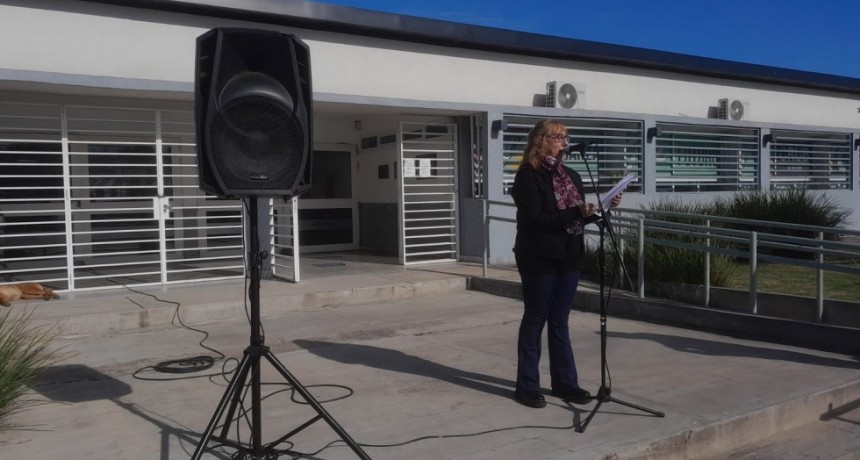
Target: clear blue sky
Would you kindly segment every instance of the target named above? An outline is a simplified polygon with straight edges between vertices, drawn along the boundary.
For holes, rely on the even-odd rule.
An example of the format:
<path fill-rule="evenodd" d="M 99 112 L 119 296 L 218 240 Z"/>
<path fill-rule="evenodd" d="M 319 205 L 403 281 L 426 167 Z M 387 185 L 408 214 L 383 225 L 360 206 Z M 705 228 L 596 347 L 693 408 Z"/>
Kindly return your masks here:
<path fill-rule="evenodd" d="M 316 0 L 320 2 L 393 13 L 637 47 L 836 75 L 860 78 L 860 0 L 562 0 L 550 1 L 518 0 Z"/>

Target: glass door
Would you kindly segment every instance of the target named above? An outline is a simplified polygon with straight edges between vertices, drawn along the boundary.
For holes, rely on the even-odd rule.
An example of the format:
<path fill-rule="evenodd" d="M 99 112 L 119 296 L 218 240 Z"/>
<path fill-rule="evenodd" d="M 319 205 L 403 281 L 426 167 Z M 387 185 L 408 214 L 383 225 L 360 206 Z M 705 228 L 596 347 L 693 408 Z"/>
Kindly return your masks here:
<path fill-rule="evenodd" d="M 358 225 L 357 204 L 355 199 L 353 175 L 355 157 L 354 152 L 349 146 L 320 144 L 312 153 L 312 189 L 298 199 L 299 245 L 301 253 L 351 250 L 358 249 Z"/>

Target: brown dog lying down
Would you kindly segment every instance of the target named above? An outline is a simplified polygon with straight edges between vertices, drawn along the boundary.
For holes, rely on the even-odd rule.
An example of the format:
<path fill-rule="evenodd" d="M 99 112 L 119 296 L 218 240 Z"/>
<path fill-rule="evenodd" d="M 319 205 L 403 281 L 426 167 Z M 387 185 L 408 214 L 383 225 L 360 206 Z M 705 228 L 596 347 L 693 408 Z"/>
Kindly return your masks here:
<path fill-rule="evenodd" d="M 60 298 L 51 288 L 45 287 L 37 283 L 20 283 L 11 285 L 0 285 L 0 305 L 7 306 L 11 306 L 11 303 L 20 299 L 42 299 L 47 300 Z"/>

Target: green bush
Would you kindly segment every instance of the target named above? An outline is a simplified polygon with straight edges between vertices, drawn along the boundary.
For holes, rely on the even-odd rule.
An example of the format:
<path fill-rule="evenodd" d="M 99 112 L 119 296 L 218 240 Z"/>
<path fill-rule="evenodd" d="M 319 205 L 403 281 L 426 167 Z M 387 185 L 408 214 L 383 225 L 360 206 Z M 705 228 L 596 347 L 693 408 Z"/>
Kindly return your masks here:
<path fill-rule="evenodd" d="M 653 245 L 646 245 L 644 253 L 644 262 L 645 278 L 649 280 L 696 285 L 704 284 L 705 278 L 706 257 L 704 252 L 666 246 Z M 710 260 L 710 285 L 715 286 L 726 286 L 733 272 L 735 266 L 730 257 L 711 253 Z M 634 261 L 638 255 L 633 247 L 629 260 Z"/>
<path fill-rule="evenodd" d="M 823 193 L 801 189 L 783 189 L 764 192 L 740 192 L 728 198 L 717 198 L 711 206 L 712 210 L 709 214 L 742 219 L 751 219 L 775 222 L 837 228 L 843 227 L 851 214 L 850 210 L 839 207 L 833 198 Z M 809 237 L 808 232 L 779 230 L 775 228 L 764 226 L 765 229 L 786 234 L 796 234 Z"/>
<path fill-rule="evenodd" d="M 703 284 L 705 280 L 705 252 L 691 249 L 679 248 L 659 244 L 647 243 L 644 249 L 644 277 L 646 281 L 657 281 L 698 285 Z M 649 206 L 649 210 L 654 211 L 700 215 L 712 213 L 711 205 L 698 203 L 687 204 L 672 200 L 662 200 Z M 711 253 L 710 260 L 710 283 L 714 286 L 725 286 L 732 274 L 734 266 L 730 257 Z M 690 244 L 694 246 L 705 246 L 706 236 L 699 234 L 683 234 L 655 229 L 648 229 L 645 236 L 651 239 Z M 638 276 L 638 245 L 628 240 L 625 244 L 623 261 L 634 284 Z M 583 261 L 583 274 L 596 279 L 598 264 L 594 249 L 589 249 Z M 696 225 L 703 225 L 701 217 L 664 216 L 652 218 L 669 222 Z M 607 262 L 607 273 L 614 273 L 618 264 L 613 251 L 608 251 Z M 625 281 L 622 274 L 613 278 L 618 282 Z"/>
<path fill-rule="evenodd" d="M 695 215 L 692 217 L 668 216 L 650 217 L 655 220 L 701 226 L 705 216 L 716 216 L 767 221 L 760 224 L 736 224 L 712 222 L 712 225 L 741 230 L 813 238 L 817 236 L 808 231 L 780 229 L 766 223 L 779 222 L 836 228 L 844 226 L 850 215 L 850 211 L 839 207 L 833 199 L 824 194 L 802 189 L 786 189 L 764 192 L 741 192 L 726 198 L 717 198 L 710 202 L 684 203 L 674 199 L 663 199 L 642 208 L 652 211 Z M 703 284 L 705 275 L 705 253 L 694 249 L 678 248 L 647 242 L 644 251 L 644 276 L 646 280 L 691 284 Z M 710 254 L 710 281 L 712 286 L 728 286 L 736 266 L 732 257 L 717 254 Z M 702 234 L 683 234 L 657 229 L 649 229 L 645 236 L 650 239 L 704 246 L 706 236 Z M 638 267 L 638 251 L 635 243 L 628 240 L 625 247 L 624 262 L 631 278 L 636 281 Z M 598 279 L 598 259 L 594 248 L 588 248 L 583 260 L 583 274 L 589 279 Z M 617 260 L 607 244 L 607 273 L 612 274 L 617 270 Z M 809 257 L 808 253 L 794 251 L 790 254 L 784 250 L 778 254 L 793 257 Z M 761 253 L 778 253 L 773 248 L 760 248 Z M 722 245 L 729 248 L 728 243 L 712 240 L 712 245 Z M 623 278 L 619 276 L 607 278 L 619 281 Z"/>
<path fill-rule="evenodd" d="M 765 192 L 744 192 L 736 194 L 729 198 L 718 199 L 713 202 L 711 214 L 721 216 L 744 219 L 835 228 L 843 227 L 851 214 L 850 210 L 839 207 L 832 198 L 823 193 L 799 189 L 784 189 Z M 782 228 L 764 223 L 756 224 L 722 224 L 727 227 L 742 230 L 806 238 L 817 238 L 816 232 L 806 230 Z M 808 252 L 785 250 L 764 247 L 759 250 L 764 254 L 773 254 L 788 257 L 804 259 L 815 257 Z M 832 234 L 827 236 L 833 238 Z"/>
<path fill-rule="evenodd" d="M 53 327 L 32 326 L 29 312 L 13 316 L 12 309 L 6 309 L 0 315 L 0 430 L 8 428 L 10 416 L 35 402 L 24 398 L 28 390 L 35 382 L 43 368 L 56 362 L 59 358 L 56 350 L 51 350 L 50 345 L 59 331 Z"/>
<path fill-rule="evenodd" d="M 705 252 L 654 244 L 646 244 L 644 251 L 644 277 L 646 281 L 656 281 L 697 285 L 705 284 Z M 731 257 L 717 254 L 710 254 L 710 282 L 712 286 L 726 286 L 731 278 L 736 267 Z M 605 274 L 607 282 L 617 286 L 630 287 L 619 264 L 614 250 L 607 246 Z M 583 258 L 582 274 L 586 279 L 597 281 L 599 277 L 599 258 L 596 248 L 587 248 Z M 625 245 L 623 262 L 633 284 L 638 277 L 638 245 L 627 240 Z M 694 242 L 688 237 L 685 242 Z M 683 238 L 675 237 L 675 242 Z M 664 235 L 663 239 L 672 240 Z"/>

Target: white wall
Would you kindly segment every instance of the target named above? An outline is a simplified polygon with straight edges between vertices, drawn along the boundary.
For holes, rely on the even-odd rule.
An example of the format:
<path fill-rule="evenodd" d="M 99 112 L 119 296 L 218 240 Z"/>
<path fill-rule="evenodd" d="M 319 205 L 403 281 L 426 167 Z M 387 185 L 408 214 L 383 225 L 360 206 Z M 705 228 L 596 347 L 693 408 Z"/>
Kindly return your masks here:
<path fill-rule="evenodd" d="M 848 128 L 858 126 L 860 96 L 830 93 L 641 70 L 424 45 L 314 31 L 282 29 L 300 36 L 311 48 L 314 91 L 372 97 L 398 98 L 419 101 L 488 104 L 533 107 L 536 95 L 544 94 L 547 81 L 574 82 L 585 88 L 585 109 L 705 118 L 709 108 L 721 98 L 739 99 L 749 103 L 748 120 Z M 0 47 L 0 69 L 184 82 L 192 82 L 196 38 L 211 27 L 229 26 L 256 27 L 252 24 L 68 1 L 76 11 L 108 12 L 104 15 L 0 5 L 0 42 L 17 45 Z M 109 14 L 124 14 L 141 20 L 113 17 Z M 34 0 L 31 5 L 49 5 L 53 3 Z"/>
<path fill-rule="evenodd" d="M 0 9 L 0 43 L 6 44 L 0 48 L 0 68 L 8 69 L 173 81 L 193 81 L 193 72 L 196 37 L 206 31 L 208 27 L 192 27 L 139 20 L 124 19 L 81 13 L 2 5 Z M 82 11 L 103 10 L 96 5 L 80 4 Z M 45 4 L 37 0 L 32 5 Z M 70 6 L 78 2 L 64 2 Z M 114 7 L 106 11 L 117 11 Z"/>

